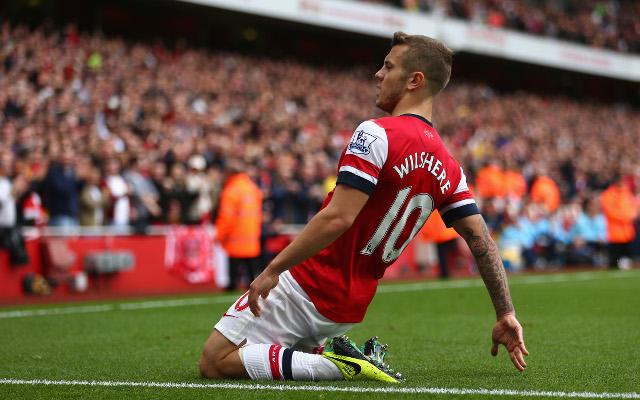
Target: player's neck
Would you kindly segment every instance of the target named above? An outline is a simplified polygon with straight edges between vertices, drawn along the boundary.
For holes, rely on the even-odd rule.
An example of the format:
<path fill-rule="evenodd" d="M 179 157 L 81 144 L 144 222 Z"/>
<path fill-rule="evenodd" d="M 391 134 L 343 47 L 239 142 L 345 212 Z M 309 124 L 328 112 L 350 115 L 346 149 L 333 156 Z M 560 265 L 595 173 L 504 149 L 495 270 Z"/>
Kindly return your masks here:
<path fill-rule="evenodd" d="M 431 121 L 432 114 L 433 100 L 431 99 L 426 99 L 419 102 L 415 102 L 409 101 L 410 99 L 405 97 L 398 103 L 391 113 L 391 116 L 397 116 L 405 114 L 415 114 L 421 116 L 430 121 Z"/>

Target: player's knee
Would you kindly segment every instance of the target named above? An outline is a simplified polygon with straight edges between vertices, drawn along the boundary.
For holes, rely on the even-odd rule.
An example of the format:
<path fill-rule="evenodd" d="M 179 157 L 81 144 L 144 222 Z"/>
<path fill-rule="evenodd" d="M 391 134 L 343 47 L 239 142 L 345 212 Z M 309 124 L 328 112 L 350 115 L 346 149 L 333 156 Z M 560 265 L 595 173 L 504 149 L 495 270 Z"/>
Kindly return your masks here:
<path fill-rule="evenodd" d="M 199 366 L 200 372 L 202 377 L 208 379 L 224 379 L 225 377 L 221 370 L 222 365 L 222 360 L 214 355 L 208 354 L 203 352 L 203 353 L 200 359 Z"/>
<path fill-rule="evenodd" d="M 200 373 L 203 378 L 212 379 L 244 379 L 248 378 L 240 359 L 236 355 L 238 352 L 238 346 L 231 342 L 215 329 L 207 341 L 203 349 L 199 364 Z M 244 345 L 244 342 L 239 345 Z"/>
<path fill-rule="evenodd" d="M 234 372 L 232 361 L 228 355 L 221 356 L 221 355 L 214 352 L 203 351 L 199 364 L 200 373 L 203 378 L 212 379 L 236 379 L 238 378 Z"/>

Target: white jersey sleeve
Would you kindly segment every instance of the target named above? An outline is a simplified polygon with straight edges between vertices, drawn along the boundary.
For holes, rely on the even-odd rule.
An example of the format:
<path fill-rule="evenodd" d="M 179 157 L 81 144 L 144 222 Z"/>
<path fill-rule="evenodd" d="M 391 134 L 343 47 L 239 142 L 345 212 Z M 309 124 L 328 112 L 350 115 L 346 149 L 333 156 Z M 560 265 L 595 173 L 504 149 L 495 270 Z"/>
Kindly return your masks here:
<path fill-rule="evenodd" d="M 370 195 L 378 182 L 379 174 L 387 159 L 389 146 L 387 135 L 384 128 L 374 122 L 370 120 L 360 124 L 355 131 L 347 147 L 339 167 L 338 183 L 345 183 L 355 187 Z"/>

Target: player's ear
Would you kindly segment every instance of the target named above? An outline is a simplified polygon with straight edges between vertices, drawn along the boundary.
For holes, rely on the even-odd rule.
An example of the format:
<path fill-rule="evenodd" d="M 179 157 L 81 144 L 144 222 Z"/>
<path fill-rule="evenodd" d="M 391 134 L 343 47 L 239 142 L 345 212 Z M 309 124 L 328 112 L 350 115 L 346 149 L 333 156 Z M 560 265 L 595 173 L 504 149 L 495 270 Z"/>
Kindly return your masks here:
<path fill-rule="evenodd" d="M 406 87 L 410 90 L 414 90 L 418 88 L 423 87 L 426 85 L 426 81 L 425 77 L 423 73 L 417 71 L 409 75 L 409 80 L 408 87 Z"/>

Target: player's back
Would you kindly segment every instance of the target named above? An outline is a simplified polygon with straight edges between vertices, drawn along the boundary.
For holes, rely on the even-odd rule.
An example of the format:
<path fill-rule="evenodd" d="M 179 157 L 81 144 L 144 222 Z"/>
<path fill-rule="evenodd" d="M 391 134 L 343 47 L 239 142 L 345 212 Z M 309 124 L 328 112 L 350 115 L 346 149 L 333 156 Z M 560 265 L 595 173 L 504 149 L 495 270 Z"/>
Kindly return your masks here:
<path fill-rule="evenodd" d="M 465 202 L 473 201 L 466 187 L 466 181 L 459 166 L 444 147 L 440 137 L 426 119 L 413 114 L 396 117 L 389 117 L 364 122 L 356 130 L 339 163 L 338 184 L 347 184 L 370 194 L 369 199 L 350 228 L 327 248 L 291 270 L 293 275 L 323 315 L 336 322 L 361 322 L 377 287 L 377 282 L 384 274 L 385 269 L 393 263 L 417 233 L 435 208 L 447 211 Z M 323 207 L 331 200 L 331 192 Z"/>

